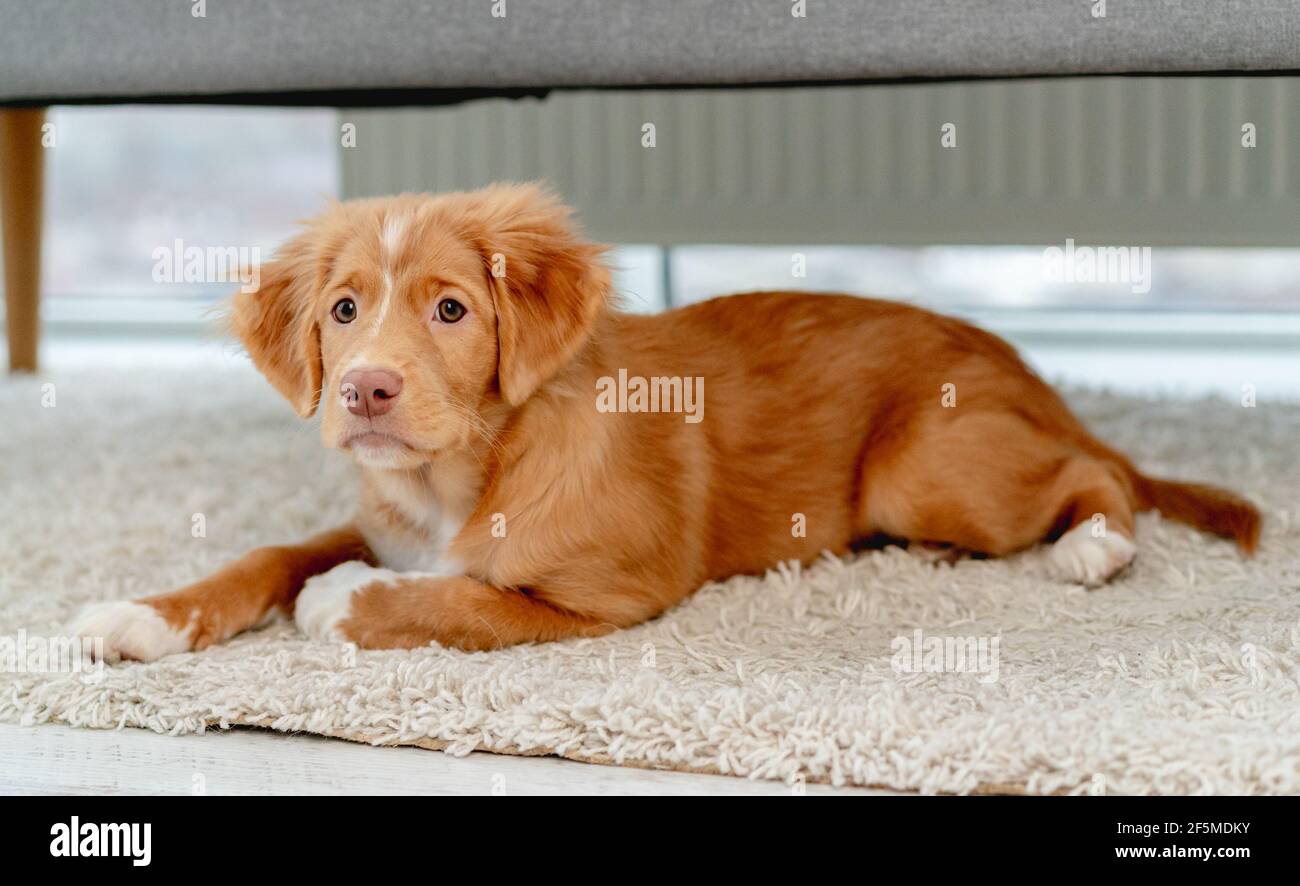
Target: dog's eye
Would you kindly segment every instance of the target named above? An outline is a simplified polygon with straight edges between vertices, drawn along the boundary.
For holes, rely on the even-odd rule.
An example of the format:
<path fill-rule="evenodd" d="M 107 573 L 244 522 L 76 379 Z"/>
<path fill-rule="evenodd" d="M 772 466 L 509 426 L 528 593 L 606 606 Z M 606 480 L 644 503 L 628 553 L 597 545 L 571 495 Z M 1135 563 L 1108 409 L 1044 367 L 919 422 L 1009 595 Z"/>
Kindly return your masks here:
<path fill-rule="evenodd" d="M 336 303 L 332 309 L 331 313 L 334 319 L 338 322 L 344 324 L 350 323 L 356 318 L 357 310 L 355 303 L 352 299 L 346 298 Z"/>
<path fill-rule="evenodd" d="M 459 302 L 454 299 L 447 298 L 440 301 L 437 306 L 436 311 L 438 319 L 446 323 L 454 323 L 462 319 L 466 312 L 466 308 Z"/>

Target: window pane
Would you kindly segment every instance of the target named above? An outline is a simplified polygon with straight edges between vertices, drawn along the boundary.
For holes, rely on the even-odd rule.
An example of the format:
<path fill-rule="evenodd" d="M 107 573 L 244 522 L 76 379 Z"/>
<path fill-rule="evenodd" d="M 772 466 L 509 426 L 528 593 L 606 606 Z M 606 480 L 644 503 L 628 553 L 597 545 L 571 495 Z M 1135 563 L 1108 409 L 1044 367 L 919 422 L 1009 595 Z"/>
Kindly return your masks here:
<path fill-rule="evenodd" d="M 231 291 L 230 283 L 155 282 L 156 250 L 174 251 L 179 240 L 184 247 L 260 249 L 264 258 L 293 228 L 295 221 L 317 213 L 327 198 L 338 194 L 338 143 L 333 110 L 131 106 L 57 108 L 51 114 L 56 142 L 48 154 L 48 213 L 43 290 L 50 296 L 165 295 L 223 297 Z"/>
<path fill-rule="evenodd" d="M 1049 251 L 1037 246 L 800 247 L 683 246 L 673 250 L 674 299 L 678 305 L 745 289 L 802 289 L 843 292 L 909 301 L 941 309 L 1052 308 L 1163 311 L 1293 311 L 1300 307 L 1300 249 L 1156 248 L 1068 243 Z"/>

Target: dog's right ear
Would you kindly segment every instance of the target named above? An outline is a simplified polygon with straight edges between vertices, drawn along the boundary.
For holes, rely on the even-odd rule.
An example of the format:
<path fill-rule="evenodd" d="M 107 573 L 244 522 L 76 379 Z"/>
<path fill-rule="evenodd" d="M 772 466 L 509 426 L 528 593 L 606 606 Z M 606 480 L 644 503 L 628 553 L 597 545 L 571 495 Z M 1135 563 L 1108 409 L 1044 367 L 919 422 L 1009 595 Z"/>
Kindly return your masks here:
<path fill-rule="evenodd" d="M 328 266 L 322 251 L 319 233 L 314 226 L 281 246 L 273 259 L 254 272 L 251 283 L 255 288 L 237 293 L 229 316 L 229 327 L 241 341 L 256 366 L 303 418 L 311 417 L 319 402 L 322 377 L 319 324 L 313 313 L 316 293 L 320 291 Z"/>

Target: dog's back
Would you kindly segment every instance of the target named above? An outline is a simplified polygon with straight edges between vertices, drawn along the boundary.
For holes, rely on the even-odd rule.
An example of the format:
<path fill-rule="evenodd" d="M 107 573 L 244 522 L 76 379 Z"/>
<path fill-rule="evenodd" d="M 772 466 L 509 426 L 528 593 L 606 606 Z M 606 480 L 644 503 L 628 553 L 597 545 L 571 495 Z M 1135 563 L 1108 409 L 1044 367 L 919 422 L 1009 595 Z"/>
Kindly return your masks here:
<path fill-rule="evenodd" d="M 693 513 L 708 538 L 708 578 L 761 570 L 783 559 L 810 559 L 823 550 L 846 551 L 854 540 L 880 534 L 998 555 L 1062 536 L 1085 522 L 1088 530 L 1066 547 L 1082 547 L 1086 563 L 1060 564 L 1066 575 L 1094 583 L 1131 558 L 1134 511 L 1153 508 L 1253 549 L 1259 533 L 1259 514 L 1247 501 L 1215 487 L 1158 480 L 1141 475 L 1127 458 L 1093 437 L 1005 341 L 965 322 L 899 303 L 845 296 L 765 291 L 719 298 L 653 317 L 618 317 L 608 329 L 605 356 L 635 375 L 702 377 L 705 421 L 693 425 L 660 415 L 656 429 L 671 428 L 674 457 L 701 461 L 710 487 Z M 628 430 L 650 424 L 640 415 Z"/>

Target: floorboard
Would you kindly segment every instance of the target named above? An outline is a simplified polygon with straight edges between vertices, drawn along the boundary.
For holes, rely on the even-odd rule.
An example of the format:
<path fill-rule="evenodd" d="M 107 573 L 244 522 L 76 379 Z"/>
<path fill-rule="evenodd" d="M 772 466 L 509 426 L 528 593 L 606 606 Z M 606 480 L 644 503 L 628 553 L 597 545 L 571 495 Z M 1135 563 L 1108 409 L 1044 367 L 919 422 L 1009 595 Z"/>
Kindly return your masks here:
<path fill-rule="evenodd" d="M 0 725 L 0 794 L 184 795 L 189 794 L 236 795 L 283 794 L 306 795 L 363 794 L 396 795 L 543 795 L 582 794 L 615 795 L 792 795 L 793 789 L 785 784 L 719 776 L 585 764 L 551 757 L 514 757 L 484 753 L 460 757 L 416 748 L 374 747 L 311 735 L 292 735 L 245 729 L 176 736 L 160 735 L 143 729 L 87 730 L 51 725 L 28 727 Z M 807 785 L 807 795 L 887 793 L 863 789 Z"/>

